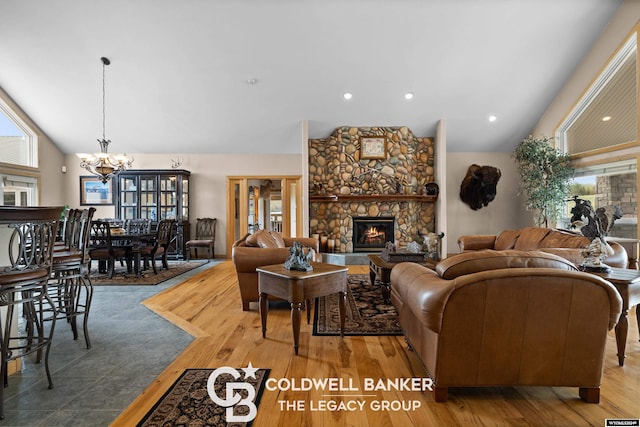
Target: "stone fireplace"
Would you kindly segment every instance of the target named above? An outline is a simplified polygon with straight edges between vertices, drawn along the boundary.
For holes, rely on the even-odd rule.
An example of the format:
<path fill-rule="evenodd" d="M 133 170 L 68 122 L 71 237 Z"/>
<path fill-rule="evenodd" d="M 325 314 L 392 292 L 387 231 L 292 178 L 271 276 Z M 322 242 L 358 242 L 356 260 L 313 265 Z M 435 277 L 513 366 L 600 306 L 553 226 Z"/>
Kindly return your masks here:
<path fill-rule="evenodd" d="M 395 217 L 370 217 L 353 217 L 353 252 L 378 252 L 385 248 L 386 242 L 394 242 L 394 227 Z"/>
<path fill-rule="evenodd" d="M 432 138 L 415 136 L 407 127 L 342 127 L 337 129 L 326 139 L 309 139 L 309 232 L 335 240 L 335 252 L 350 253 L 358 251 L 380 251 L 380 247 L 356 248 L 360 236 L 356 236 L 355 220 L 359 218 L 393 218 L 393 228 L 385 238 L 395 243 L 401 248 L 413 241 L 422 242 L 422 236 L 435 231 L 435 203 L 438 195 L 427 195 L 424 189 L 426 183 L 434 182 L 434 143 Z M 364 137 L 384 140 L 384 153 L 371 158 L 363 154 L 361 141 Z"/>

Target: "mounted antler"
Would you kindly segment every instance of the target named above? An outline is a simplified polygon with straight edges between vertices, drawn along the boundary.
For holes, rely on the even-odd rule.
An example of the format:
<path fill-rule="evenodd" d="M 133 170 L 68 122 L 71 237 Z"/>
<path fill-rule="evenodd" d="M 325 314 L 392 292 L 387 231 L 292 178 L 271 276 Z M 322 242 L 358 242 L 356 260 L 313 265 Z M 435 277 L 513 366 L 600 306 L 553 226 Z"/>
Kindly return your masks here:
<path fill-rule="evenodd" d="M 171 167 L 172 169 L 176 169 L 180 167 L 181 166 L 183 162 L 183 159 L 180 155 L 177 160 L 171 159 Z"/>

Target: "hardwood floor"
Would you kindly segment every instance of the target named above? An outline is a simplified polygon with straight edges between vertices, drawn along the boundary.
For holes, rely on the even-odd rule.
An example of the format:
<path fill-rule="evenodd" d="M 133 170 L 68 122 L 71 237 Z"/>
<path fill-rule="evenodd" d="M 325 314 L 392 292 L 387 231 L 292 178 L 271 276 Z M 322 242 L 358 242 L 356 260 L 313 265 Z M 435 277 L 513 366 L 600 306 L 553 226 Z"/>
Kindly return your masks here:
<path fill-rule="evenodd" d="M 312 326 L 303 322 L 300 333 L 299 356 L 293 354 L 290 312 L 286 307 L 271 309 L 269 313 L 267 335 L 263 340 L 257 304 L 252 304 L 250 313 L 242 311 L 235 273 L 231 261 L 227 261 L 145 301 L 146 306 L 193 335 L 196 339 L 118 418 L 111 426 L 130 426 L 138 422 L 186 368 L 246 367 L 250 363 L 255 367 L 271 369 L 270 378 L 336 378 L 352 379 L 354 385 L 361 386 L 363 378 L 386 379 L 427 376 L 417 356 L 407 349 L 402 336 L 372 336 L 320 337 L 312 335 Z M 618 367 L 614 334 L 609 335 L 599 404 L 587 404 L 579 399 L 577 388 L 553 387 L 539 387 L 451 389 L 447 403 L 435 403 L 431 392 L 373 391 L 374 396 L 358 398 L 366 403 L 360 411 L 330 411 L 310 410 L 309 403 L 332 399 L 319 391 L 264 391 L 254 426 L 436 426 L 476 425 L 603 426 L 607 418 L 640 418 L 640 347 L 635 312 L 631 312 L 625 367 Z M 371 408 L 371 401 L 418 402 L 416 410 L 377 411 Z M 307 411 L 282 410 L 278 401 L 305 401 Z M 350 266 L 350 273 L 368 273 L 368 266 Z M 334 400 L 352 400 L 347 397 L 334 397 Z"/>

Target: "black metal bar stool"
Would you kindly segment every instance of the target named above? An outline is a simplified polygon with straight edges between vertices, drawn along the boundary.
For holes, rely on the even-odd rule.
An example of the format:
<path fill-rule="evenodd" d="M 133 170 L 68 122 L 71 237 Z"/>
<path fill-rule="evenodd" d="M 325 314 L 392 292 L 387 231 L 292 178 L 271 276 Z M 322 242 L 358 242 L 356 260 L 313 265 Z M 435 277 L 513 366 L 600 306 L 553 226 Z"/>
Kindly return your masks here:
<path fill-rule="evenodd" d="M 51 343 L 55 326 L 55 310 L 52 317 L 45 317 L 45 307 L 54 305 L 47 292 L 47 284 L 51 274 L 52 256 L 59 220 L 63 207 L 28 208 L 0 207 L 0 241 L 9 251 L 0 253 L 0 302 L 3 314 L 0 318 L 0 342 L 1 346 L 0 375 L 4 382 L 0 389 L 0 418 L 4 417 L 3 407 L 4 389 L 8 383 L 8 362 L 36 352 L 36 363 L 40 363 L 43 349 L 45 367 L 49 389 L 53 387 L 48 361 Z M 17 320 L 20 309 L 25 320 L 24 331 L 20 330 Z M 50 324 L 47 332 L 45 323 Z"/>
<path fill-rule="evenodd" d="M 93 288 L 89 277 L 90 267 L 90 259 L 88 250 L 92 218 L 96 208 L 83 209 L 75 220 L 70 235 L 68 248 L 63 251 L 54 251 L 52 265 L 52 277 L 49 283 L 49 293 L 56 305 L 55 309 L 59 318 L 64 318 L 70 324 L 74 340 L 78 339 L 77 316 L 83 315 L 83 331 L 87 348 L 91 348 L 88 330 L 88 319 L 93 293 Z"/>

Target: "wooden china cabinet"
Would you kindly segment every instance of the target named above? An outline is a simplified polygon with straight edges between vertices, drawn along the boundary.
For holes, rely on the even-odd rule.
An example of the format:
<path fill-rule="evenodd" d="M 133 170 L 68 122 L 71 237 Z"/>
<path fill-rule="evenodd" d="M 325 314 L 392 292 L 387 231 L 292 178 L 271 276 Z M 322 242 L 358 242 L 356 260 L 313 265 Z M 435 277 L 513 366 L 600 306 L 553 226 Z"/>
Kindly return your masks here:
<path fill-rule="evenodd" d="M 186 254 L 184 244 L 190 237 L 189 212 L 189 183 L 190 171 L 179 169 L 150 169 L 148 170 L 129 170 L 121 172 L 114 181 L 116 185 L 115 191 L 116 217 L 123 220 L 140 218 L 153 220 L 154 230 L 159 220 L 170 219 L 176 219 L 176 225 L 168 253 L 171 258 L 184 259 Z"/>

